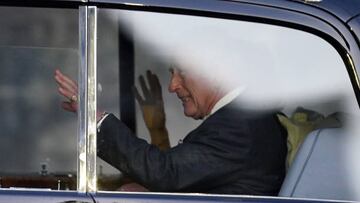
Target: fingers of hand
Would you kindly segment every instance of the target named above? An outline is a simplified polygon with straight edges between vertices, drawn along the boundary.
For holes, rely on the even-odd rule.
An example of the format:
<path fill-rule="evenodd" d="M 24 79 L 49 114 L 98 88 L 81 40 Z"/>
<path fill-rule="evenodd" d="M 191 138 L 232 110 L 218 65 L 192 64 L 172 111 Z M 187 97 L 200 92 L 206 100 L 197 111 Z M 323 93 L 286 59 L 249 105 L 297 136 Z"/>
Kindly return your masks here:
<path fill-rule="evenodd" d="M 153 84 L 154 88 L 155 96 L 157 99 L 161 99 L 162 101 L 162 90 L 160 82 L 158 77 L 154 74 L 153 77 Z"/>
<path fill-rule="evenodd" d="M 143 105 L 145 101 L 144 101 L 143 97 L 139 94 L 138 89 L 135 87 L 133 87 L 133 91 L 136 99 L 139 103 L 141 105 Z"/>
<path fill-rule="evenodd" d="M 155 74 L 151 74 L 153 73 L 149 70 L 146 71 L 146 75 L 150 88 L 151 89 L 152 89 L 153 81 L 153 75 Z"/>
<path fill-rule="evenodd" d="M 147 78 L 150 88 L 150 90 L 153 92 L 154 91 L 156 87 L 155 84 L 154 77 L 156 77 L 149 69 L 146 73 Z"/>
<path fill-rule="evenodd" d="M 55 79 L 59 86 L 59 92 L 66 97 L 70 99 L 71 99 L 74 94 L 76 97 L 78 89 L 77 86 L 74 81 L 73 81 L 66 76 L 62 74 L 59 70 L 56 70 L 55 73 Z"/>
<path fill-rule="evenodd" d="M 61 107 L 62 105 L 62 108 L 68 111 L 72 112 L 76 112 L 77 106 L 76 108 L 76 103 L 74 106 L 74 103 L 70 102 L 62 102 Z"/>
<path fill-rule="evenodd" d="M 149 82 L 151 92 L 157 100 L 158 99 L 162 99 L 162 92 L 160 83 L 159 79 L 156 74 L 154 74 L 150 71 L 148 69 L 147 74 L 147 78 Z"/>
<path fill-rule="evenodd" d="M 76 92 L 70 91 L 61 87 L 58 88 L 59 93 L 73 102 L 77 102 L 77 95 L 76 97 L 77 93 Z"/>
<path fill-rule="evenodd" d="M 64 91 L 72 93 L 70 94 L 73 95 L 77 93 L 77 88 L 73 88 L 69 83 L 65 82 L 58 77 L 56 75 L 55 78 L 59 86 L 59 89 L 63 89 Z M 64 96 L 66 96 L 65 94 Z M 68 98 L 70 98 L 69 96 Z"/>
<path fill-rule="evenodd" d="M 143 76 L 141 74 L 139 77 L 140 86 L 142 90 L 143 94 L 145 98 L 146 100 L 146 98 L 150 98 L 151 96 L 151 95 L 148 88 L 147 87 Z"/>
<path fill-rule="evenodd" d="M 71 100 L 71 102 L 77 102 L 77 93 L 78 89 L 76 83 L 72 80 L 66 76 L 62 74 L 59 70 L 56 70 L 55 73 L 55 79 L 59 86 L 58 90 L 60 94 Z"/>
<path fill-rule="evenodd" d="M 56 74 L 55 77 L 57 76 L 59 80 L 60 81 L 70 88 L 71 88 L 77 91 L 78 87 L 75 81 L 71 79 L 67 76 L 61 73 L 61 71 L 57 70 L 56 69 L 55 74 Z"/>

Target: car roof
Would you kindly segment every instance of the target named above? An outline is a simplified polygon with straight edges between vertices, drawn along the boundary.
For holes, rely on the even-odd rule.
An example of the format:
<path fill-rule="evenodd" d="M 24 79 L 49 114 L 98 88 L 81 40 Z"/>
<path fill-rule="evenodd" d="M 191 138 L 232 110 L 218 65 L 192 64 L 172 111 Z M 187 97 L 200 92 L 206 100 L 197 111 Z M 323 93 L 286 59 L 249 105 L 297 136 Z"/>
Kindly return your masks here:
<path fill-rule="evenodd" d="M 261 4 L 271 6 L 279 6 L 285 8 L 292 8 L 294 5 L 299 4 L 307 5 L 310 7 L 314 8 L 314 7 L 328 12 L 345 22 L 349 21 L 353 17 L 360 14 L 360 0 L 225 0 L 230 1 L 244 2 L 252 4 Z M 140 3 L 146 5 L 153 5 L 151 4 L 160 5 L 165 3 L 169 6 L 169 2 L 174 2 L 174 5 L 176 5 L 177 0 L 76 0 L 78 1 L 82 1 L 102 3 L 126 4 L 127 3 Z M 203 1 L 204 5 L 208 2 L 215 1 L 219 0 L 209 0 L 207 1 Z M 193 0 L 181 0 L 186 1 L 193 2 Z"/>
<path fill-rule="evenodd" d="M 360 14 L 360 1 L 358 0 L 324 0 L 318 4 L 315 4 L 315 6 L 319 6 L 318 7 L 328 11 L 329 12 L 335 14 L 344 21 L 348 21 L 353 17 Z"/>
<path fill-rule="evenodd" d="M 300 7 L 295 6 L 301 4 L 306 6 L 301 8 L 300 10 L 306 9 L 306 7 L 310 8 L 317 8 L 327 12 L 335 16 L 344 22 L 348 22 L 350 20 L 354 17 L 360 14 L 360 0 L 207 0 L 202 2 L 205 4 L 209 2 L 222 1 L 239 2 L 243 2 L 251 4 L 257 4 L 276 7 L 280 7 L 286 9 L 290 9 L 299 10 Z M 156 5 L 158 6 L 164 4 L 168 6 L 173 3 L 175 8 L 176 7 L 178 0 L 43 0 L 44 5 L 47 2 L 55 3 L 70 2 L 74 3 L 78 2 L 83 4 L 89 3 L 89 4 L 93 3 L 102 4 L 100 3 L 113 4 L 129 4 L 136 3 L 134 4 L 152 5 Z M 195 4 L 199 3 L 192 0 L 181 0 L 184 2 L 192 2 Z M 11 0 L 4 0 L 1 2 L 11 2 Z M 41 1 L 33 1 L 38 3 Z"/>
<path fill-rule="evenodd" d="M 327 12 L 335 16 L 345 22 L 349 21 L 352 18 L 360 14 L 360 0 L 232 0 L 239 2 L 245 2 L 251 4 L 260 4 L 270 6 L 286 8 L 298 10 L 296 5 L 300 4 L 305 5 L 312 8 L 317 8 Z"/>

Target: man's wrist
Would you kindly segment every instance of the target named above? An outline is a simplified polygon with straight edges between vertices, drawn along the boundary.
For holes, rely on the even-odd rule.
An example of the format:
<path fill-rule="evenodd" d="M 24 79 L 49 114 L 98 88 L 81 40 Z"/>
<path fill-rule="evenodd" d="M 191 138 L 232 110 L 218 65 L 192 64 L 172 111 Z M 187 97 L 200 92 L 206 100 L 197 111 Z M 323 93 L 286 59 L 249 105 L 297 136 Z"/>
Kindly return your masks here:
<path fill-rule="evenodd" d="M 107 112 L 103 111 L 98 111 L 96 115 L 96 119 L 97 123 L 107 114 L 109 114 Z"/>
<path fill-rule="evenodd" d="M 159 137 L 161 141 L 163 137 L 168 137 L 168 133 L 166 128 L 161 128 L 163 129 L 155 129 L 149 130 L 150 135 L 153 141 L 154 140 L 159 140 Z"/>
<path fill-rule="evenodd" d="M 110 113 L 103 111 L 105 112 L 100 112 L 102 113 L 98 112 L 97 115 L 97 126 L 98 132 L 102 123 L 109 114 Z"/>
<path fill-rule="evenodd" d="M 149 128 L 148 127 L 149 132 L 160 132 L 167 131 L 166 126 L 162 126 L 164 127 Z"/>

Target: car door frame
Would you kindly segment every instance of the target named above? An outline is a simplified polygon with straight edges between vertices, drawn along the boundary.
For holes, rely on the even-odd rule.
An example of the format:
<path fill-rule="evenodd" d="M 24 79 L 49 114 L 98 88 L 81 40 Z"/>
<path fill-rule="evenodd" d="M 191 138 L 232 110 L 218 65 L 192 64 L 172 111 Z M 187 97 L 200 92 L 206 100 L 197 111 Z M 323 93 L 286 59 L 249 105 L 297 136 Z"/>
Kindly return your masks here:
<path fill-rule="evenodd" d="M 208 0 L 199 1 L 183 0 L 181 1 L 171 0 L 90 0 L 55 0 L 51 1 L 22 2 L 6 1 L 0 2 L 0 6 L 50 7 L 63 8 L 77 8 L 82 7 L 86 9 L 90 8 L 96 11 L 97 8 L 110 8 L 168 13 L 199 16 L 255 22 L 281 26 L 296 29 L 317 35 L 332 45 L 339 53 L 343 60 L 348 73 L 359 105 L 360 99 L 360 87 L 357 73 L 360 66 L 360 55 L 359 44 L 355 33 L 350 28 L 347 23 L 343 21 L 335 15 L 319 8 L 297 1 L 273 1 L 271 5 L 267 0 L 242 1 Z M 100 202 L 112 199 L 128 201 L 127 200 L 143 202 L 151 199 L 168 201 L 169 200 L 214 201 L 221 201 L 225 202 L 236 201 L 264 201 L 269 202 L 290 201 L 304 201 L 304 199 L 261 197 L 250 197 L 238 195 L 215 195 L 193 194 L 170 194 L 148 193 L 132 193 L 100 192 L 89 188 L 87 181 L 86 188 L 78 191 L 80 195 L 86 193 Z M 83 101 L 80 106 L 92 105 L 96 107 L 96 74 L 96 60 L 92 57 L 90 60 L 84 56 L 82 60 L 84 64 L 83 67 L 90 68 L 93 75 L 84 74 L 90 69 L 81 69 L 80 79 L 81 87 L 86 93 L 79 99 Z M 94 142 L 94 112 L 97 110 L 92 107 L 91 119 L 89 116 L 89 110 L 85 109 L 81 115 L 84 119 L 92 120 L 90 133 L 88 129 L 89 122 L 82 125 L 84 139 L 90 139 Z M 84 50 L 86 56 L 96 48 L 96 40 L 90 40 L 96 38 L 96 33 L 90 37 L 86 36 L 86 41 Z M 39 196 L 52 194 L 52 192 L 36 191 L 30 192 L 23 192 L 25 197 L 31 193 L 31 195 Z M 86 152 L 90 148 L 92 159 L 96 150 L 96 146 L 84 145 Z M 14 191 L 0 190 L 0 196 L 11 194 Z M 92 88 L 92 96 L 90 99 L 85 95 L 90 88 Z M 96 178 L 96 170 L 91 172 L 90 178 Z M 92 167 L 94 160 L 90 161 L 86 167 Z M 96 26 L 95 29 L 82 28 L 92 32 L 96 32 Z M 90 82 L 83 84 L 89 77 L 93 77 Z M 86 168 L 86 171 L 95 169 Z M 306 200 L 316 202 L 319 200 Z M 90 21 L 96 20 L 96 17 Z M 55 194 L 64 194 L 60 192 Z M 95 57 L 97 53 L 93 53 Z"/>
<path fill-rule="evenodd" d="M 354 93 L 359 105 L 360 97 L 360 86 L 357 73 L 360 63 L 360 55 L 359 46 L 353 33 L 347 24 L 335 15 L 317 7 L 302 3 L 298 1 L 275 1 L 275 5 L 265 0 L 245 1 L 216 1 L 206 0 L 199 2 L 188 0 L 179 1 L 173 0 L 163 1 L 165 0 L 89 0 L 89 3 L 94 5 L 98 8 L 106 9 L 106 8 L 126 10 L 143 11 L 162 13 L 199 16 L 261 23 L 281 26 L 298 30 L 310 33 L 320 37 L 326 41 L 334 47 L 340 55 L 343 60 L 353 87 Z M 281 202 L 296 201 L 322 202 L 327 200 L 319 200 L 299 198 L 267 197 L 253 197 L 238 195 L 218 195 L 196 194 L 143 193 L 110 192 L 99 191 L 92 194 L 98 202 L 127 201 L 148 202 L 153 200 L 166 202 L 170 200 L 175 202 L 188 200 L 195 201 L 203 201 L 210 202 L 214 201 L 227 202 L 233 201 L 256 202 Z"/>

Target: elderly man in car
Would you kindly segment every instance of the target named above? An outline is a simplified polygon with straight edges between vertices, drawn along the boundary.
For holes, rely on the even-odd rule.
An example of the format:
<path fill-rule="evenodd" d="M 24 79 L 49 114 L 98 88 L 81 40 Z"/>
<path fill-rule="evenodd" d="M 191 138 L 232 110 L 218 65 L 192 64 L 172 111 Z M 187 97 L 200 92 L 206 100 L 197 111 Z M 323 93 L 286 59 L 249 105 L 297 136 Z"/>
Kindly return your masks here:
<path fill-rule="evenodd" d="M 170 93 L 175 93 L 181 101 L 185 116 L 203 120 L 202 124 L 188 134 L 182 142 L 176 146 L 168 149 L 162 149 L 135 136 L 128 127 L 112 114 L 100 112 L 98 116 L 98 131 L 97 138 L 98 156 L 132 178 L 138 183 L 152 191 L 167 192 L 193 192 L 222 194 L 277 195 L 285 175 L 286 133 L 279 122 L 274 111 L 256 110 L 242 107 L 238 101 L 241 96 L 241 88 L 226 88 L 201 74 L 175 68 L 171 70 L 171 80 L 168 88 Z M 63 102 L 63 108 L 69 111 L 76 112 L 77 108 L 77 84 L 58 70 L 55 73 L 55 78 L 59 86 L 59 93 L 70 100 Z M 145 106 L 142 110 L 146 120 L 154 120 L 146 122 L 151 134 L 166 134 L 165 121 L 165 116 L 150 118 Z M 157 76 L 148 71 L 147 78 L 154 88 L 161 88 Z M 142 104 L 147 100 L 136 93 L 138 101 Z M 162 105 L 160 101 L 158 110 L 163 113 Z M 159 144 L 169 141 L 159 139 Z M 158 97 L 161 101 L 161 89 Z"/>

